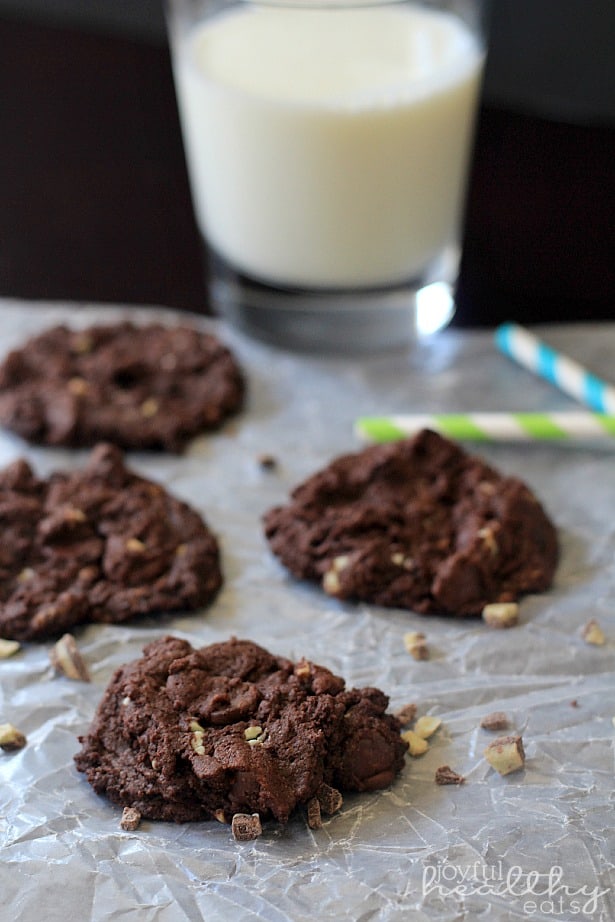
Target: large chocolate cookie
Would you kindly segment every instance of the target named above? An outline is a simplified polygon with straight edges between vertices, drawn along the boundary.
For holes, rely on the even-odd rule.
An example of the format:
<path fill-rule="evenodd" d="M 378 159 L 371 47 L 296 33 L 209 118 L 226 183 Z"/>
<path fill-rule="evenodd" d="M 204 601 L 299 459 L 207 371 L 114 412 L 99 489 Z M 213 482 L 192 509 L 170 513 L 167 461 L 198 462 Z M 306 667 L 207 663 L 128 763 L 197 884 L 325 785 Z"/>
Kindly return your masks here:
<path fill-rule="evenodd" d="M 0 542 L 0 636 L 20 640 L 40 640 L 57 634 L 81 622 L 121 622 L 139 614 L 195 609 L 210 601 L 221 585 L 218 544 L 196 512 L 167 493 L 162 487 L 137 475 L 124 466 L 120 450 L 113 446 L 101 444 L 93 450 L 86 469 L 71 473 L 54 473 L 47 481 L 37 479 L 28 464 L 21 459 L 0 472 L 0 520 L 3 538 Z"/>
<path fill-rule="evenodd" d="M 285 822 L 295 807 L 315 798 L 324 783 L 341 790 L 370 791 L 390 785 L 402 766 L 407 745 L 400 739 L 398 720 L 386 712 L 388 698 L 375 688 L 345 690 L 344 680 L 304 659 L 295 664 L 248 641 L 234 639 L 195 650 L 185 641 L 168 636 L 145 647 L 143 657 L 119 669 L 110 682 L 76 760 L 77 768 L 85 774 L 96 791 L 119 805 L 134 807 L 147 818 L 181 821 L 221 818 L 229 822 L 236 813 L 256 813 Z"/>
<path fill-rule="evenodd" d="M 424 431 L 411 439 L 340 457 L 295 489 L 288 505 L 272 509 L 265 517 L 265 532 L 274 552 L 295 576 L 319 582 L 327 593 L 340 598 L 370 601 L 385 606 L 406 608 L 423 613 L 478 614 L 487 603 L 512 601 L 524 593 L 545 590 L 552 582 L 558 555 L 556 531 L 538 501 L 524 484 L 515 478 L 502 476 L 478 458 L 431 431 Z"/>
<path fill-rule="evenodd" d="M 7 356 L 0 368 L 0 422 L 28 441 L 50 445 L 87 446 L 106 440 L 127 449 L 159 449 L 179 452 L 195 434 L 218 427 L 224 419 L 241 406 L 244 394 L 244 379 L 232 353 L 213 336 L 185 327 L 167 327 L 157 324 L 139 327 L 127 322 L 75 331 L 59 325 L 35 337 Z"/>

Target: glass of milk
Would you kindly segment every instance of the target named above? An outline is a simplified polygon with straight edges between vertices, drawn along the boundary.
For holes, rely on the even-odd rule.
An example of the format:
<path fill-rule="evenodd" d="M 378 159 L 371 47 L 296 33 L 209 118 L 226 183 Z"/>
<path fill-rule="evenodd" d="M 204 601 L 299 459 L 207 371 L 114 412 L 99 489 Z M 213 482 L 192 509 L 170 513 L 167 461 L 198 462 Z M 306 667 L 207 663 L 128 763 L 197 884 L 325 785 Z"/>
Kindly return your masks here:
<path fill-rule="evenodd" d="M 454 311 L 453 293 L 458 269 L 461 220 L 474 119 L 484 58 L 481 0 L 362 0 L 167 0 L 174 74 L 195 212 L 210 260 L 210 295 L 213 309 L 250 334 L 286 347 L 318 351 L 358 351 L 408 345 L 418 333 L 434 331 L 448 323 Z"/>

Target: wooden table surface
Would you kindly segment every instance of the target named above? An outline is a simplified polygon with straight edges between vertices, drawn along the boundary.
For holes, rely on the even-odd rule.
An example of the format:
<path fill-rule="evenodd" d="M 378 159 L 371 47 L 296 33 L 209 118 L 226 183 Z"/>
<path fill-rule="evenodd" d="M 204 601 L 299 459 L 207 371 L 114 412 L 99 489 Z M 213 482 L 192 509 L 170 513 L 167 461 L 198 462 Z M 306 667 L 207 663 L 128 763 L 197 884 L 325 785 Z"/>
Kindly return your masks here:
<path fill-rule="evenodd" d="M 166 46 L 93 32 L 35 24 L 5 15 L 0 18 L 0 296 L 167 305 L 206 313 L 208 309 L 200 244 L 191 206 L 168 53 Z M 484 106 L 480 110 L 465 228 L 465 245 L 455 322 L 461 326 L 490 325 L 509 318 L 524 322 L 615 319 L 615 125 L 566 125 L 525 114 Z"/>

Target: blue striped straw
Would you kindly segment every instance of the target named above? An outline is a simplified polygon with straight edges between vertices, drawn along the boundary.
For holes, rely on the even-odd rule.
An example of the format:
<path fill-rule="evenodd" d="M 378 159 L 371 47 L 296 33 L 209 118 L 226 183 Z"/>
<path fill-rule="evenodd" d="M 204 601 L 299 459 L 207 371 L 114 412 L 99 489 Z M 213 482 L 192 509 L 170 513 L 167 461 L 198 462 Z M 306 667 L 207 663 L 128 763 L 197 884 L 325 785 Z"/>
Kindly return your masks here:
<path fill-rule="evenodd" d="M 575 361 L 551 348 L 523 327 L 513 323 L 506 323 L 498 327 L 495 332 L 495 342 L 499 349 L 510 358 L 552 384 L 560 390 L 596 412 L 606 414 L 615 414 L 615 387 L 597 377 Z"/>

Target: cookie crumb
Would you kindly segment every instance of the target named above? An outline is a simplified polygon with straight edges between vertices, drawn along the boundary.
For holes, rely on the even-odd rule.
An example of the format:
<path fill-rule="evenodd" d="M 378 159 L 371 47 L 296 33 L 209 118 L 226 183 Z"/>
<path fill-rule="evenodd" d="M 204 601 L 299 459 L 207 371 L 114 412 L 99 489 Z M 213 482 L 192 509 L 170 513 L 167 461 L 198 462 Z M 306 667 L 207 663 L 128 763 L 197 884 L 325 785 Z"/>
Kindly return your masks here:
<path fill-rule="evenodd" d="M 525 763 L 525 756 L 522 738 L 517 735 L 496 738 L 484 751 L 484 755 L 487 761 L 499 774 L 504 775 L 517 771 L 523 768 Z"/>
<path fill-rule="evenodd" d="M 584 641 L 588 644 L 603 646 L 606 642 L 606 637 L 600 625 L 595 619 L 591 619 L 583 628 L 581 634 Z"/>
<path fill-rule="evenodd" d="M 342 794 L 336 789 L 325 783 L 322 783 L 317 793 L 317 799 L 323 812 L 328 815 L 332 815 L 341 809 L 343 802 Z"/>
<path fill-rule="evenodd" d="M 69 679 L 90 682 L 91 680 L 86 664 L 77 646 L 74 636 L 66 632 L 56 643 L 49 652 L 49 656 L 51 663 L 57 672 L 61 673 Z"/>
<path fill-rule="evenodd" d="M 262 453 L 257 456 L 257 462 L 260 467 L 264 470 L 272 471 L 277 468 L 278 463 L 276 458 L 272 455 L 268 453 Z"/>
<path fill-rule="evenodd" d="M 480 727 L 487 730 L 495 731 L 508 729 L 509 725 L 509 721 L 507 716 L 504 712 L 498 711 L 487 714 L 480 720 Z"/>
<path fill-rule="evenodd" d="M 578 708 L 579 706 L 577 699 L 574 699 L 570 701 L 570 706 L 574 708 Z"/>
<path fill-rule="evenodd" d="M 140 811 L 133 807 L 128 807 L 128 806 L 123 809 L 120 825 L 123 830 L 128 831 L 134 831 L 139 827 L 142 817 Z"/>
<path fill-rule="evenodd" d="M 517 603 L 512 602 L 508 603 L 491 603 L 484 606 L 481 614 L 485 623 L 491 627 L 502 629 L 510 628 L 517 625 L 519 621 L 519 607 Z"/>
<path fill-rule="evenodd" d="M 231 826 L 232 835 L 236 841 L 251 841 L 259 837 L 262 833 L 262 828 L 260 818 L 257 812 L 252 814 L 237 814 L 233 815 Z"/>
<path fill-rule="evenodd" d="M 25 747 L 27 740 L 25 735 L 11 723 L 0 724 L 0 748 L 7 752 L 20 750 Z"/>
<path fill-rule="evenodd" d="M 394 715 L 402 726 L 407 726 L 415 720 L 417 712 L 417 705 L 414 703 L 407 703 L 400 708 Z"/>
<path fill-rule="evenodd" d="M 437 767 L 435 774 L 435 783 L 439 785 L 450 785 L 454 784 L 458 785 L 465 782 L 465 778 L 453 770 L 447 765 Z"/>
<path fill-rule="evenodd" d="M 322 827 L 321 806 L 317 797 L 312 797 L 307 804 L 307 821 L 310 829 L 318 829 Z"/>

